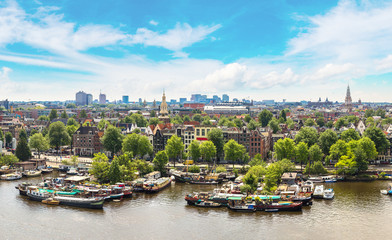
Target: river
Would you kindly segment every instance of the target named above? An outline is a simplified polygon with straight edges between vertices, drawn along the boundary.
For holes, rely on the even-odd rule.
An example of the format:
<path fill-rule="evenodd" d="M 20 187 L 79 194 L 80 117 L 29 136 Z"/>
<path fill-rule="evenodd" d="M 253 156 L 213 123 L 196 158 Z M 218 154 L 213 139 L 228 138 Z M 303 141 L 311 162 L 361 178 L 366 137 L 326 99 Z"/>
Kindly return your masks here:
<path fill-rule="evenodd" d="M 184 199 L 185 194 L 196 191 L 206 191 L 213 190 L 214 186 L 201 186 L 178 183 L 174 183 L 168 188 L 155 195 L 135 194 L 133 198 L 124 200 L 120 202 L 106 202 L 103 210 L 92 210 L 63 206 L 50 206 L 29 200 L 23 196 L 13 187 L 23 180 L 10 182 L 0 181 L 0 239 L 156 239 L 307 239 L 390 239 L 390 229 L 392 221 L 392 197 L 379 194 L 381 189 L 386 189 L 387 181 L 361 182 L 342 182 L 324 185 L 335 189 L 335 200 L 313 200 L 313 207 L 304 207 L 302 212 L 289 212 L 267 213 L 263 212 L 249 213 L 242 213 L 232 212 L 225 208 L 213 209 L 203 209 L 187 205 Z M 31 181 L 39 182 L 39 178 Z"/>

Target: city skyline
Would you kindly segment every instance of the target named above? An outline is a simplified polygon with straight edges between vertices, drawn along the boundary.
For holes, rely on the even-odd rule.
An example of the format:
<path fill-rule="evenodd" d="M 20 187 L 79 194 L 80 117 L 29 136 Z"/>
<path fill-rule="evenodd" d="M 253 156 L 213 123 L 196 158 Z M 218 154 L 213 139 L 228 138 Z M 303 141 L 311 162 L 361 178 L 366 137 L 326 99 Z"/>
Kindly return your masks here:
<path fill-rule="evenodd" d="M 391 102 L 388 92 L 392 69 L 392 21 L 392 3 L 385 1 L 330 1 L 321 3 L 310 1 L 245 2 L 228 4 L 222 1 L 185 3 L 179 1 L 168 4 L 156 1 L 146 3 L 130 1 L 102 2 L 93 5 L 90 1 L 77 2 L 57 1 L 8 1 L 0 2 L 0 69 L 0 97 L 11 101 L 48 100 L 72 100 L 79 89 L 92 94 L 96 100 L 101 88 L 110 100 L 120 100 L 124 94 L 133 100 L 141 97 L 149 100 L 158 99 L 164 88 L 169 99 L 188 98 L 195 92 L 209 96 L 227 94 L 232 98 L 261 100 L 266 99 L 293 101 L 327 99 L 343 102 L 347 85 L 350 84 L 353 101 L 376 102 Z"/>

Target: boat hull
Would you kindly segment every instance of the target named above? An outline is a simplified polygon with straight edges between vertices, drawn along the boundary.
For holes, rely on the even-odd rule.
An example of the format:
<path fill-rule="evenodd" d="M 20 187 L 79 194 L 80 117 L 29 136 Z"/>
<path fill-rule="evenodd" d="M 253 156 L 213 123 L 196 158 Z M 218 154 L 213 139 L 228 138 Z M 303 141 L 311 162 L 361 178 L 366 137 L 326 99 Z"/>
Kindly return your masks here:
<path fill-rule="evenodd" d="M 76 207 L 94 209 L 102 209 L 103 207 L 104 201 L 103 197 L 97 200 L 85 201 L 76 199 L 78 198 L 59 197 L 55 197 L 54 199 L 60 202 L 60 205 L 64 205 Z"/>

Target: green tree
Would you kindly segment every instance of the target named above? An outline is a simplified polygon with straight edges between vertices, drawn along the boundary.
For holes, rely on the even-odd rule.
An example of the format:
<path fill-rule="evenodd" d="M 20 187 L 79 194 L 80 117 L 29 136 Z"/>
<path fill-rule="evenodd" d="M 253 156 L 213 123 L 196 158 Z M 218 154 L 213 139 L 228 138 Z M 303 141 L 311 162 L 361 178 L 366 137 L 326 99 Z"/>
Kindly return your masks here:
<path fill-rule="evenodd" d="M 150 154 L 151 155 L 153 151 L 153 147 L 150 142 L 147 136 L 143 136 L 136 133 L 132 133 L 132 134 L 126 136 L 122 144 L 122 150 L 124 153 L 127 152 L 132 152 L 132 153 L 134 157 L 138 156 L 142 157 L 146 155 L 146 154 Z"/>
<path fill-rule="evenodd" d="M 0 142 L 1 140 L 4 144 L 4 136 L 1 126 L 0 128 Z M 2 147 L 2 146 L 1 145 L 1 147 Z"/>
<path fill-rule="evenodd" d="M 183 118 L 183 122 L 188 122 L 192 120 L 190 118 L 189 115 L 184 115 Z"/>
<path fill-rule="evenodd" d="M 215 157 L 216 153 L 216 148 L 212 141 L 205 141 L 200 144 L 200 153 L 204 161 L 208 162 L 208 166 L 214 157 Z"/>
<path fill-rule="evenodd" d="M 61 113 L 61 118 L 65 118 L 68 119 L 68 116 L 65 110 Z"/>
<path fill-rule="evenodd" d="M 231 139 L 225 144 L 223 150 L 224 148 L 225 159 L 233 161 L 233 170 L 235 161 L 237 161 L 242 158 L 246 151 L 245 147 L 242 145 L 237 143 L 235 140 Z"/>
<path fill-rule="evenodd" d="M 22 138 L 26 140 L 27 142 L 27 133 L 25 129 L 20 129 L 19 132 L 19 139 L 23 139 Z"/>
<path fill-rule="evenodd" d="M 248 123 L 252 120 L 252 119 L 249 114 L 246 114 L 244 118 L 245 122 Z"/>
<path fill-rule="evenodd" d="M 5 142 L 6 146 L 10 146 L 12 142 L 13 137 L 11 132 L 6 132 L 5 135 Z"/>
<path fill-rule="evenodd" d="M 30 148 L 36 149 L 36 150 L 38 153 L 40 159 L 40 153 L 43 151 L 47 151 L 49 148 L 49 143 L 47 139 L 40 133 L 36 133 L 30 137 L 30 141 L 29 142 Z"/>
<path fill-rule="evenodd" d="M 380 108 L 376 110 L 375 114 L 376 116 L 380 116 L 381 118 L 385 118 L 386 113 L 387 112 L 383 109 Z"/>
<path fill-rule="evenodd" d="M 341 139 L 342 140 L 348 143 L 349 142 L 352 140 L 359 140 L 360 138 L 359 134 L 358 133 L 355 129 L 349 128 L 351 129 L 346 130 L 342 132 L 340 137 Z"/>
<path fill-rule="evenodd" d="M 299 130 L 299 131 L 295 136 L 295 141 L 296 143 L 303 142 L 307 143 L 308 146 L 311 146 L 317 143 L 318 141 L 318 135 L 317 130 L 311 127 L 304 127 Z"/>
<path fill-rule="evenodd" d="M 325 125 L 325 121 L 324 117 L 321 117 L 317 118 L 316 122 L 319 127 L 323 127 Z"/>
<path fill-rule="evenodd" d="M 329 128 L 332 128 L 334 126 L 333 121 L 328 121 L 325 126 Z"/>
<path fill-rule="evenodd" d="M 153 109 L 150 113 L 150 118 L 156 118 L 157 116 L 155 111 Z"/>
<path fill-rule="evenodd" d="M 334 126 L 335 126 L 336 129 L 339 129 L 343 127 L 348 125 L 348 121 L 344 118 L 339 118 L 336 122 Z"/>
<path fill-rule="evenodd" d="M 249 162 L 249 164 L 251 167 L 256 166 L 261 166 L 266 167 L 266 164 L 263 160 L 262 162 L 262 158 L 261 153 L 260 155 L 259 153 L 255 155 L 253 159 Z"/>
<path fill-rule="evenodd" d="M 71 160 L 71 165 L 75 167 L 77 167 L 79 163 L 79 160 L 77 156 L 72 156 L 70 160 Z"/>
<path fill-rule="evenodd" d="M 76 105 L 74 103 L 70 103 L 66 105 L 66 108 L 72 109 L 76 108 Z"/>
<path fill-rule="evenodd" d="M 286 111 L 284 108 L 280 113 L 279 119 L 280 118 L 282 118 L 284 121 L 285 123 L 287 120 Z"/>
<path fill-rule="evenodd" d="M 165 168 L 168 162 L 168 157 L 165 151 L 159 151 L 155 156 L 154 160 L 153 161 L 154 169 L 161 172 L 162 176 L 165 172 Z"/>
<path fill-rule="evenodd" d="M 223 135 L 222 129 L 218 128 L 213 128 L 208 134 L 208 140 L 212 141 L 216 148 L 216 156 L 219 162 L 221 156 L 223 152 L 223 148 L 224 144 Z"/>
<path fill-rule="evenodd" d="M 294 129 L 295 125 L 294 121 L 290 118 L 288 118 L 286 122 L 288 129 Z"/>
<path fill-rule="evenodd" d="M 378 154 L 375 143 L 369 138 L 367 137 L 363 137 L 362 139 L 358 140 L 358 148 L 362 149 L 365 155 L 365 159 L 368 160 L 375 160 L 378 155 Z M 351 140 L 354 141 L 356 140 Z M 350 146 L 350 143 L 349 144 Z"/>
<path fill-rule="evenodd" d="M 144 176 L 144 175 L 149 173 L 153 171 L 154 169 L 152 165 L 151 165 L 147 162 L 144 160 L 136 159 L 131 162 L 131 166 L 133 166 L 139 172 L 139 176 Z"/>
<path fill-rule="evenodd" d="M 114 158 L 110 164 L 108 172 L 108 177 L 111 184 L 114 184 L 121 181 L 121 173 L 119 163 L 117 158 Z"/>
<path fill-rule="evenodd" d="M 57 110 L 56 109 L 52 109 L 48 117 L 49 117 L 50 121 L 52 121 L 54 119 L 58 118 Z"/>
<path fill-rule="evenodd" d="M 15 155 L 11 154 L 10 155 L 6 155 L 0 156 L 0 166 L 15 166 L 13 165 L 19 161 L 19 160 Z"/>
<path fill-rule="evenodd" d="M 193 165 L 189 167 L 188 172 L 195 173 L 200 173 L 200 167 L 196 165 Z"/>
<path fill-rule="evenodd" d="M 121 133 L 120 129 L 117 128 L 113 126 L 109 126 L 105 131 L 105 132 L 101 140 L 104 148 L 108 151 L 110 151 L 112 154 L 113 155 L 121 150 L 123 138 L 124 138 L 122 134 Z"/>
<path fill-rule="evenodd" d="M 367 118 L 372 117 L 376 114 L 375 113 L 373 109 L 367 109 L 365 112 L 365 113 L 364 117 Z"/>
<path fill-rule="evenodd" d="M 374 127 L 375 125 L 375 121 L 373 117 L 368 117 L 365 122 L 366 125 L 369 126 Z"/>
<path fill-rule="evenodd" d="M 154 125 L 154 126 L 158 124 L 160 123 L 158 122 L 160 122 L 158 118 L 154 117 L 152 118 L 150 118 L 149 125 Z"/>
<path fill-rule="evenodd" d="M 196 121 L 201 122 L 202 120 L 202 118 L 200 114 L 194 114 L 192 118 L 193 121 Z"/>
<path fill-rule="evenodd" d="M 92 166 L 89 171 L 100 183 L 104 183 L 109 182 L 109 169 L 110 167 L 109 160 L 105 154 L 103 153 L 96 153 L 98 154 L 94 154 L 93 163 L 92 161 Z"/>
<path fill-rule="evenodd" d="M 67 126 L 76 126 L 78 129 L 80 126 L 80 125 L 75 119 L 71 117 L 71 119 L 70 117 L 67 121 Z"/>
<path fill-rule="evenodd" d="M 323 165 L 321 161 L 317 161 L 312 164 L 307 166 L 305 169 L 304 173 L 307 174 L 326 174 L 328 172 Z"/>
<path fill-rule="evenodd" d="M 338 136 L 337 135 L 333 130 L 327 129 L 327 130 L 320 134 L 320 136 L 318 142 L 324 154 L 327 155 L 329 154 L 330 147 L 338 140 Z"/>
<path fill-rule="evenodd" d="M 259 113 L 258 118 L 258 120 L 261 125 L 261 127 L 266 127 L 270 121 L 272 119 L 273 115 L 269 110 L 265 109 L 263 111 Z"/>
<path fill-rule="evenodd" d="M 255 120 L 251 119 L 248 124 L 247 127 L 249 130 L 255 130 L 257 127 L 257 122 Z"/>
<path fill-rule="evenodd" d="M 289 138 L 284 138 L 286 139 L 280 139 L 274 144 L 274 148 L 275 156 L 278 160 L 286 159 L 290 159 L 290 160 L 294 159 L 294 158 L 296 154 L 295 148 L 295 144 L 293 140 Z"/>
<path fill-rule="evenodd" d="M 199 159 L 201 155 L 200 150 L 200 145 L 198 141 L 194 140 L 195 141 L 192 141 L 188 148 L 188 150 L 191 156 L 195 163 L 196 162 L 199 160 Z"/>
<path fill-rule="evenodd" d="M 169 158 L 173 159 L 174 167 L 176 161 L 181 155 L 182 154 L 184 149 L 184 145 L 181 138 L 176 135 L 173 135 L 167 142 L 165 149 L 167 154 Z"/>
<path fill-rule="evenodd" d="M 338 140 L 337 142 L 330 147 L 330 149 L 329 154 L 330 152 L 329 159 L 332 160 L 338 160 L 343 156 L 348 154 L 348 144 L 344 141 L 342 140 Z"/>
<path fill-rule="evenodd" d="M 309 149 L 309 160 L 313 162 L 313 163 L 318 161 L 322 161 L 321 160 L 323 156 L 323 154 L 321 148 L 316 144 L 312 145 Z"/>
<path fill-rule="evenodd" d="M 31 152 L 29 147 L 25 138 L 21 138 L 17 145 L 15 153 L 16 157 L 21 161 L 26 161 L 30 159 L 31 157 Z"/>
<path fill-rule="evenodd" d="M 279 126 L 279 123 L 277 119 L 273 118 L 272 121 L 271 119 L 268 125 L 272 130 L 274 134 L 280 131 L 281 130 Z"/>
<path fill-rule="evenodd" d="M 243 181 L 246 185 L 250 186 L 251 193 L 254 193 L 252 192 L 256 191 L 258 184 L 258 180 L 257 176 L 252 173 L 248 172 L 244 175 Z"/>
<path fill-rule="evenodd" d="M 38 117 L 38 120 L 41 121 L 49 121 L 49 117 L 47 116 L 42 115 Z"/>
<path fill-rule="evenodd" d="M 297 162 L 299 162 L 301 166 L 301 172 L 302 170 L 302 164 L 304 163 L 306 164 L 308 160 L 309 156 L 309 152 L 307 144 L 303 142 L 299 142 L 301 143 L 298 143 L 295 149 L 296 154 L 296 158 Z"/>
<path fill-rule="evenodd" d="M 49 141 L 50 145 L 55 147 L 57 150 L 58 152 L 60 146 L 68 144 L 70 141 L 71 140 L 69 135 L 64 124 L 62 122 L 58 121 L 51 124 L 50 123 L 48 135 L 49 135 Z"/>
<path fill-rule="evenodd" d="M 337 173 L 341 174 L 340 173 L 352 175 L 356 173 L 357 171 L 357 164 L 355 160 L 353 155 L 351 154 L 350 156 L 344 155 L 343 155 L 335 165 L 335 166 L 338 170 L 337 171 Z"/>
<path fill-rule="evenodd" d="M 304 125 L 308 127 L 311 127 L 316 125 L 316 123 L 312 118 L 308 118 L 305 122 Z"/>
<path fill-rule="evenodd" d="M 87 118 L 87 114 L 85 109 L 82 109 L 79 114 L 79 118 L 83 119 Z"/>
<path fill-rule="evenodd" d="M 369 138 L 375 143 L 378 153 L 384 153 L 387 149 L 389 146 L 389 142 L 386 137 L 386 136 L 383 131 L 379 128 L 375 127 L 369 127 L 371 128 L 367 128 L 364 133 L 364 136 Z"/>

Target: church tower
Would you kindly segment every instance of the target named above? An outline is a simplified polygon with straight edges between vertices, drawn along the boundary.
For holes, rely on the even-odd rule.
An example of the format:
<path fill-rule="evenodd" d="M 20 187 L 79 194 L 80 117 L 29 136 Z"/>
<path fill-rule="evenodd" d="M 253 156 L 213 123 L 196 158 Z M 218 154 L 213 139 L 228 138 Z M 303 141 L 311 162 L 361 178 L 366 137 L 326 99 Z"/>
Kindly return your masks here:
<path fill-rule="evenodd" d="M 165 92 L 163 92 L 162 101 L 160 106 L 159 119 L 159 120 L 164 122 L 166 125 L 166 123 L 170 123 L 170 119 L 168 115 L 168 109 L 167 111 L 168 106 L 166 102 L 166 99 Z"/>
<path fill-rule="evenodd" d="M 347 112 L 352 112 L 352 100 L 349 86 L 348 84 L 345 100 L 345 108 L 349 111 Z"/>

